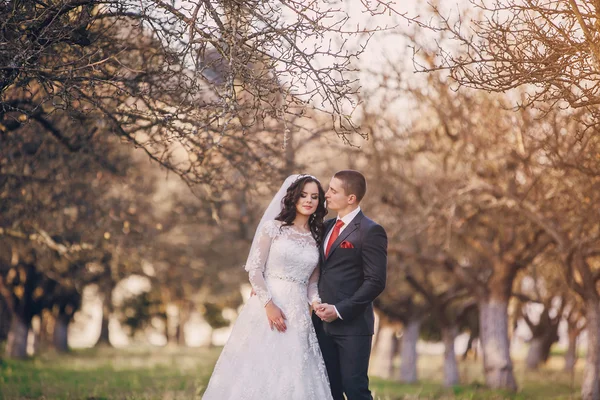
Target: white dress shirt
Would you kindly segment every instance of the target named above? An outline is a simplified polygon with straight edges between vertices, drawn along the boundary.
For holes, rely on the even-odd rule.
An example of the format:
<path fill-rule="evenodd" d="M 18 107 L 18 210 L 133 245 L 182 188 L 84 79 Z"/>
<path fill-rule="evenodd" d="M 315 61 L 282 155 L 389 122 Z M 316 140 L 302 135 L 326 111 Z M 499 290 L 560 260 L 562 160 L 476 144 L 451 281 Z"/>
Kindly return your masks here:
<path fill-rule="evenodd" d="M 341 218 L 340 219 L 339 214 L 336 220 L 336 222 L 341 219 L 344 223 L 344 224 L 340 229 L 339 236 L 343 231 L 357 215 L 361 210 L 360 205 L 359 207 Z M 334 228 L 333 227 L 327 235 L 324 244 L 326 250 L 329 243 L 329 241 L 333 232 Z M 343 319 L 334 304 L 334 308 L 339 319 L 343 320 Z"/>
<path fill-rule="evenodd" d="M 344 223 L 344 224 L 340 229 L 339 235 L 340 233 L 340 236 L 344 229 L 345 229 L 361 210 L 360 205 L 359 207 L 353 211 L 343 217 L 344 218 L 337 217 L 336 222 L 341 219 Z M 324 243 L 325 245 L 325 249 L 326 249 L 334 229 L 332 228 L 328 234 L 327 233 L 326 239 Z"/>

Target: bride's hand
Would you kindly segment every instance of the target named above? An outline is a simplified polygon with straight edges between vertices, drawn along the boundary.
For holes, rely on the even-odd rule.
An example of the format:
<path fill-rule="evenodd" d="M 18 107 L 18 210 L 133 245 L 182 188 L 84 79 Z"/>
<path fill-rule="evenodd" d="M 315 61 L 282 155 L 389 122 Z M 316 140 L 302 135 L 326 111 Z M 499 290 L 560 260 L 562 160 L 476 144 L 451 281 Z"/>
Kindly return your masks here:
<path fill-rule="evenodd" d="M 321 303 L 318 301 L 314 301 L 312 304 L 312 309 L 315 313 L 318 310 Z"/>
<path fill-rule="evenodd" d="M 266 312 L 269 323 L 271 330 L 275 327 L 279 332 L 285 332 L 287 328 L 285 322 L 286 318 L 280 308 L 273 303 L 273 301 L 269 301 L 265 307 Z"/>

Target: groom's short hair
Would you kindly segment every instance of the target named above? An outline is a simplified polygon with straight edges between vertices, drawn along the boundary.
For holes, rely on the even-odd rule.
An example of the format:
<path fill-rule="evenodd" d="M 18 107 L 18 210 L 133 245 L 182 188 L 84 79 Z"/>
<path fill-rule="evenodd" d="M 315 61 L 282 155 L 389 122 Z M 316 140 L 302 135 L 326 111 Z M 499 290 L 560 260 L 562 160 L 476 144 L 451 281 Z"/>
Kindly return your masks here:
<path fill-rule="evenodd" d="M 362 199 L 366 192 L 367 187 L 365 178 L 360 172 L 353 170 L 342 170 L 335 173 L 334 178 L 339 179 L 342 183 L 342 187 L 346 195 L 355 194 L 358 204 Z"/>

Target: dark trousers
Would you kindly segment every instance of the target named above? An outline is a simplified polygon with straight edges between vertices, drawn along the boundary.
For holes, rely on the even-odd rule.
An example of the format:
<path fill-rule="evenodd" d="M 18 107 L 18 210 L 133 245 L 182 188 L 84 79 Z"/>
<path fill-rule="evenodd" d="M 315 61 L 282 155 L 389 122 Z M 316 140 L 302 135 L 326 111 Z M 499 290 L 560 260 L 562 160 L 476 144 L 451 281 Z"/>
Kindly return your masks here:
<path fill-rule="evenodd" d="M 348 400 L 373 400 L 369 388 L 368 369 L 371 347 L 372 335 L 359 336 L 355 335 L 329 335 L 324 331 L 322 322 L 317 317 L 314 323 L 317 336 L 328 374 L 334 400 L 344 400 L 344 392 Z"/>

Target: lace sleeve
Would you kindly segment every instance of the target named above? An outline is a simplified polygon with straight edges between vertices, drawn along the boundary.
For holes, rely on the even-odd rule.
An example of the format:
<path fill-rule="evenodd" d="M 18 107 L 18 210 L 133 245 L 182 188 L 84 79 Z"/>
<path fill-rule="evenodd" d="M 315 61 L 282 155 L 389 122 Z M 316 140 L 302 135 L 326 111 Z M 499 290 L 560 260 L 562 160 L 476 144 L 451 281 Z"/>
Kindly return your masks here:
<path fill-rule="evenodd" d="M 264 272 L 272 241 L 276 234 L 276 229 L 275 221 L 269 221 L 263 225 L 258 233 L 258 237 L 252 247 L 245 266 L 245 270 L 249 272 L 249 280 L 252 287 L 264 306 L 271 300 L 271 295 L 264 278 Z"/>
<path fill-rule="evenodd" d="M 315 301 L 321 303 L 321 299 L 318 292 L 318 283 L 320 275 L 320 268 L 317 264 L 317 266 L 312 273 L 310 277 L 308 282 L 307 293 L 308 303 L 311 304 Z"/>

